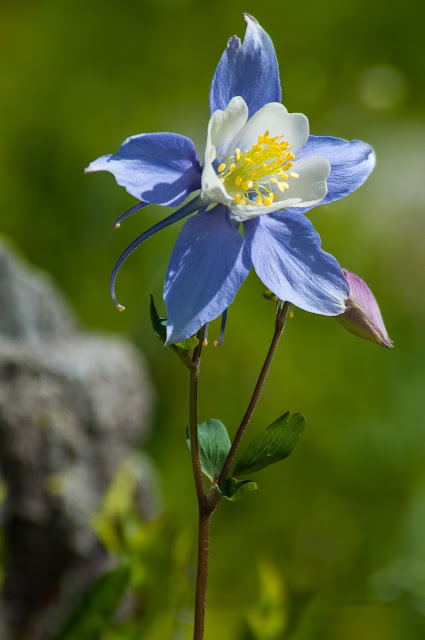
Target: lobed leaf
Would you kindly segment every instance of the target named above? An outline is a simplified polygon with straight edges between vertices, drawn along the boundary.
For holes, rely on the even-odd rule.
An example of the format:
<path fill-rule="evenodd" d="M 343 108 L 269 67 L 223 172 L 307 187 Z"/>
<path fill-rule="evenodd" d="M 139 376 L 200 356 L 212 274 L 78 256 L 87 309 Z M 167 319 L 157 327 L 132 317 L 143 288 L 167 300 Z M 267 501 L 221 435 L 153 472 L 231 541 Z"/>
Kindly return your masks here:
<path fill-rule="evenodd" d="M 231 443 L 226 428 L 219 420 L 212 419 L 198 425 L 198 442 L 201 466 L 202 471 L 213 483 L 218 479 L 231 446 Z M 191 446 L 189 434 L 189 428 L 187 431 L 187 446 L 191 452 Z"/>
<path fill-rule="evenodd" d="M 237 463 L 234 472 L 235 476 L 253 472 L 260 470 L 289 456 L 294 449 L 305 426 L 305 419 L 300 413 L 290 415 L 288 411 L 272 424 L 252 442 Z"/>
<path fill-rule="evenodd" d="M 224 497 L 231 501 L 237 501 L 245 497 L 250 493 L 254 491 L 258 488 L 256 483 L 249 480 L 239 481 L 235 478 L 227 478 L 217 489 L 220 494 Z"/>
<path fill-rule="evenodd" d="M 196 347 L 199 342 L 198 338 L 196 336 L 192 336 L 192 337 L 186 339 L 180 342 L 175 343 L 175 347 L 183 351 L 190 351 Z"/>

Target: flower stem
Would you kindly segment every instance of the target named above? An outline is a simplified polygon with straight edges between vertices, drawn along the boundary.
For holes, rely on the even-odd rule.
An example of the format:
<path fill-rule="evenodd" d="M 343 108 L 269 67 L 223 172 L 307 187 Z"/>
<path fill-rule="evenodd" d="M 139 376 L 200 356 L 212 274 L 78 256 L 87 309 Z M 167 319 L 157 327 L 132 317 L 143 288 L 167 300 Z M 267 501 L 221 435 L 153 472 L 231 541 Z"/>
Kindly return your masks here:
<path fill-rule="evenodd" d="M 207 581 L 210 522 L 211 516 L 218 504 L 220 496 L 213 486 L 207 500 L 200 462 L 197 428 L 197 395 L 200 361 L 205 327 L 197 333 L 199 342 L 194 352 L 190 369 L 190 434 L 192 463 L 199 509 L 198 558 L 195 609 L 194 632 L 193 640 L 203 640 Z M 256 406 L 280 338 L 284 329 L 290 304 L 279 302 L 276 313 L 274 334 L 265 360 L 251 398 L 250 402 L 241 422 L 217 483 L 219 485 L 224 481 L 232 463 L 242 437 Z"/>
<path fill-rule="evenodd" d="M 252 416 L 259 398 L 268 372 L 286 323 L 286 319 L 289 309 L 290 304 L 287 302 L 278 304 L 275 321 L 275 329 L 269 349 L 252 395 L 250 402 L 241 422 L 234 439 L 218 480 L 216 485 L 220 485 L 225 480 L 245 430 Z M 211 492 L 209 498 L 210 504 L 216 504 L 220 498 L 217 492 Z"/>
<path fill-rule="evenodd" d="M 198 344 L 195 349 L 192 360 L 192 365 L 189 371 L 190 379 L 189 412 L 189 425 L 191 449 L 191 458 L 198 504 L 200 509 L 205 505 L 206 499 L 205 488 L 200 461 L 198 439 L 198 386 L 199 372 L 205 327 L 198 332 Z"/>
<path fill-rule="evenodd" d="M 200 462 L 197 427 L 198 423 L 198 379 L 205 328 L 204 326 L 198 333 L 198 344 L 194 351 L 190 373 L 190 392 L 189 421 L 192 465 L 193 469 L 199 512 L 197 581 L 196 586 L 194 628 L 194 640 L 203 640 L 204 634 L 204 624 L 208 565 L 208 558 L 210 519 L 215 507 L 208 504 L 205 491 L 205 487 Z"/>
<path fill-rule="evenodd" d="M 204 634 L 204 625 L 207 581 L 208 567 L 209 534 L 210 528 L 211 508 L 199 508 L 198 552 L 197 578 L 196 589 L 194 631 L 193 640 L 203 640 Z"/>

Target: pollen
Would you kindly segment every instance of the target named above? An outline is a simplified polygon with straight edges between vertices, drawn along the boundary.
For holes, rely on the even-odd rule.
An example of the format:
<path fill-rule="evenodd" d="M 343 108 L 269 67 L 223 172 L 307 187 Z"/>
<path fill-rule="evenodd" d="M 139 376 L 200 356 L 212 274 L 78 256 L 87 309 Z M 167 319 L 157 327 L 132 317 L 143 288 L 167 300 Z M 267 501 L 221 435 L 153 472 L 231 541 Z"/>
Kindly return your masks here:
<path fill-rule="evenodd" d="M 291 145 L 285 140 L 283 135 L 271 137 L 268 130 L 263 135 L 259 135 L 251 148 L 243 151 L 239 148 L 235 148 L 234 154 L 229 157 L 224 157 L 217 169 L 219 179 L 236 205 L 254 206 L 268 206 L 279 199 L 279 194 L 284 193 L 290 186 L 291 179 L 299 178 L 299 174 L 293 171 L 286 173 L 292 167 L 295 156 L 291 151 Z"/>

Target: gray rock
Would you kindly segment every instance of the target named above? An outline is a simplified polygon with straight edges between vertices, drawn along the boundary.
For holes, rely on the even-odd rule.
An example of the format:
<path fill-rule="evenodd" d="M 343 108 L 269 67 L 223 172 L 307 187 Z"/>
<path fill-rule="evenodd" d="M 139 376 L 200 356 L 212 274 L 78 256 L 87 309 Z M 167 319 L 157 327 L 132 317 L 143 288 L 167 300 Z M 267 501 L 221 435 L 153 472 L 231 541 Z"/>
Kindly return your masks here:
<path fill-rule="evenodd" d="M 8 493 L 3 506 L 3 524 L 7 560 L 0 617 L 5 625 L 1 638 L 48 638 L 42 622 L 48 611 L 55 608 L 55 594 L 67 580 L 77 594 L 109 561 L 89 524 L 99 506 L 104 493 L 118 469 L 147 435 L 152 397 L 152 390 L 141 355 L 124 339 L 80 330 L 72 312 L 48 276 L 24 264 L 10 248 L 0 243 L 0 470 Z M 138 496 L 140 511 L 150 518 L 158 507 L 148 460 L 145 473 L 140 472 Z"/>

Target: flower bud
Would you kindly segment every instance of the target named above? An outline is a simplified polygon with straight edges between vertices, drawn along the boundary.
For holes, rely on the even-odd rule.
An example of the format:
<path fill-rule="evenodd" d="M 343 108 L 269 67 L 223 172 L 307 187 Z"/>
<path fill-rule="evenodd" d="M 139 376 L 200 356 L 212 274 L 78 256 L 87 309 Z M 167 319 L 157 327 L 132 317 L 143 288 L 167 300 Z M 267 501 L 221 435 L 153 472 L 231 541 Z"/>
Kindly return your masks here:
<path fill-rule="evenodd" d="M 349 297 L 346 302 L 347 308 L 344 313 L 336 317 L 340 324 L 356 336 L 372 341 L 390 349 L 393 345 L 388 335 L 377 303 L 371 291 L 364 281 L 358 276 L 344 269 L 343 270 L 344 275 L 349 285 L 350 289 Z"/>

